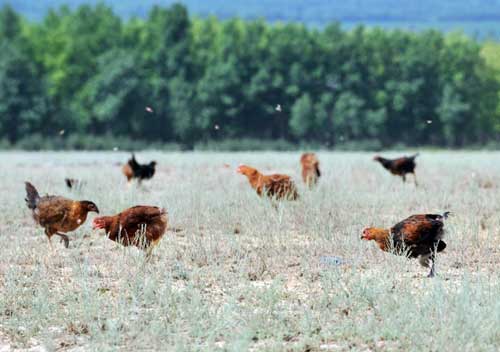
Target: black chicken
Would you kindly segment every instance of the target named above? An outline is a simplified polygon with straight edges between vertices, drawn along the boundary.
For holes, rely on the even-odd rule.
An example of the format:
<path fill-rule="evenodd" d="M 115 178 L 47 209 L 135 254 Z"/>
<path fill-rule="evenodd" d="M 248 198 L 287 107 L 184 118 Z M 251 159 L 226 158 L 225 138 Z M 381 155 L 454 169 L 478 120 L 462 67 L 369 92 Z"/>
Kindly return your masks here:
<path fill-rule="evenodd" d="M 140 184 L 143 180 L 147 180 L 152 178 L 155 173 L 156 161 L 152 161 L 148 164 L 140 164 L 136 161 L 134 153 L 129 161 L 124 165 L 122 170 L 124 174 L 129 182 L 133 179 L 136 178 Z"/>
<path fill-rule="evenodd" d="M 404 183 L 406 180 L 406 174 L 411 173 L 414 177 L 415 185 L 418 185 L 416 180 L 415 169 L 416 166 L 415 159 L 419 154 L 417 154 L 410 156 L 405 156 L 400 158 L 394 159 L 387 159 L 379 156 L 375 156 L 373 160 L 380 162 L 383 167 L 395 175 L 401 176 Z"/>

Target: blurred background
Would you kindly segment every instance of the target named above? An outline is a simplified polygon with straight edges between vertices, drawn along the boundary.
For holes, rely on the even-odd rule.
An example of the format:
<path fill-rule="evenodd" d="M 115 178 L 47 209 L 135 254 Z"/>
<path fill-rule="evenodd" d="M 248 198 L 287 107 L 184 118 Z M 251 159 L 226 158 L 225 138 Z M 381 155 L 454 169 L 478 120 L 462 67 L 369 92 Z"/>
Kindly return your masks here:
<path fill-rule="evenodd" d="M 0 149 L 93 149 L 97 150 L 144 149 L 289 150 L 303 148 L 366 150 L 423 147 L 448 148 L 498 148 L 500 143 L 500 0 L 358 0 L 354 1 L 304 0 L 189 0 L 176 3 L 172 1 L 134 0 L 87 1 L 83 0 L 0 0 Z"/>

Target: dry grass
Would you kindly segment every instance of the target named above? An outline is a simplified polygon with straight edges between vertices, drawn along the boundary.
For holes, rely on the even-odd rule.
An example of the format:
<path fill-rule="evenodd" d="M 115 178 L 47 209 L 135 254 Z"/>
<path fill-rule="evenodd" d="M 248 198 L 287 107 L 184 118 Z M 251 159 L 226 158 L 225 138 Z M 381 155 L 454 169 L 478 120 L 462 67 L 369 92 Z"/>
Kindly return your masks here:
<path fill-rule="evenodd" d="M 245 178 L 233 171 L 240 161 L 264 170 L 288 173 L 300 181 L 299 153 L 183 154 L 142 153 L 138 157 L 143 161 L 153 158 L 159 162 L 158 175 L 141 189 L 127 187 L 116 163 L 128 159 L 124 153 L 1 153 L 0 216 L 0 349 L 61 350 L 211 350 L 382 351 L 496 351 L 500 343 L 500 216 L 500 153 L 454 153 L 423 153 L 417 160 L 418 189 L 388 174 L 365 153 L 319 153 L 323 175 L 318 188 L 309 192 L 300 184 L 301 200 L 275 208 L 252 193 Z M 133 204 L 163 205 L 169 212 L 171 230 L 161 242 L 151 263 L 145 262 L 143 253 L 134 248 L 124 249 L 91 230 L 89 221 L 71 236 L 69 250 L 55 241 L 52 252 L 41 229 L 35 226 L 24 203 L 23 180 L 31 180 L 41 191 L 95 201 L 102 213 L 114 213 Z M 438 277 L 430 280 L 417 262 L 378 251 L 373 244 L 359 240 L 365 225 L 389 226 L 413 213 L 453 211 L 454 215 L 446 224 L 448 249 L 438 257 Z M 88 182 L 81 191 L 71 193 L 64 186 L 64 177 L 82 178 Z M 339 257 L 342 265 L 321 258 L 325 255 Z"/>

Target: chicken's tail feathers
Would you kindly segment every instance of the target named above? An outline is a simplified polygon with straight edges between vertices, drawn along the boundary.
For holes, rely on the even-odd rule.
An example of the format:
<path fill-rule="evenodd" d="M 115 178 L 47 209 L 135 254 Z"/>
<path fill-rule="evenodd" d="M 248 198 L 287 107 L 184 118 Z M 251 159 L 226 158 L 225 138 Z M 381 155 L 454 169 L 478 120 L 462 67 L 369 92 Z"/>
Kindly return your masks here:
<path fill-rule="evenodd" d="M 25 199 L 28 208 L 33 210 L 36 208 L 40 198 L 39 194 L 35 187 L 29 182 L 25 182 L 25 187 L 27 195 Z"/>
<path fill-rule="evenodd" d="M 450 216 L 454 214 L 449 211 L 445 211 L 442 216 L 445 220 L 446 219 Z"/>
<path fill-rule="evenodd" d="M 409 158 L 413 160 L 417 158 L 420 154 L 418 151 L 417 153 L 416 153 L 413 155 L 409 157 Z"/>
<path fill-rule="evenodd" d="M 135 155 L 136 154 L 132 153 L 131 159 L 129 159 L 128 163 L 134 171 L 138 169 L 140 166 L 135 157 Z"/>

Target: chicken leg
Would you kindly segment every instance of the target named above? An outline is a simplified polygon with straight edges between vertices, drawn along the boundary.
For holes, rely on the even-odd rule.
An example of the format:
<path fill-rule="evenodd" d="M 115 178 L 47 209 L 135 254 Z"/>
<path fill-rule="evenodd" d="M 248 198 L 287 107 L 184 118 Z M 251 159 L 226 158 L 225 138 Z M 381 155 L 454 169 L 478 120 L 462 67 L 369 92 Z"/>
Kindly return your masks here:
<path fill-rule="evenodd" d="M 51 236 L 53 235 L 49 232 L 48 228 L 45 228 L 45 233 L 48 239 L 51 250 L 53 250 L 53 246 L 51 240 Z"/>
<path fill-rule="evenodd" d="M 428 275 L 429 278 L 433 278 L 435 275 L 435 265 L 434 261 L 432 261 L 431 268 L 431 269 Z"/>
<path fill-rule="evenodd" d="M 66 235 L 58 232 L 56 233 L 55 234 L 61 237 L 61 242 L 64 242 L 65 249 L 66 248 L 70 247 L 69 246 L 69 237 Z"/>
<path fill-rule="evenodd" d="M 417 181 L 415 172 L 411 173 L 413 174 L 415 186 L 418 187 L 418 182 Z"/>
<path fill-rule="evenodd" d="M 423 266 L 429 268 L 430 266 L 430 271 L 427 277 L 431 278 L 435 276 L 435 254 L 433 251 L 431 254 L 425 255 L 420 256 L 419 261 L 419 263 Z"/>
<path fill-rule="evenodd" d="M 435 276 L 436 271 L 435 270 L 435 260 L 436 262 L 435 256 L 437 248 L 436 246 L 436 249 L 433 251 L 432 252 L 430 256 L 431 264 L 431 268 L 429 273 L 428 276 L 429 277 L 431 278 Z"/>
<path fill-rule="evenodd" d="M 428 277 L 434 277 L 436 274 L 435 261 L 436 261 L 434 252 L 432 252 L 432 253 L 420 256 L 418 260 L 420 264 L 421 265 L 426 268 L 431 268 L 431 270 L 427 276 Z"/>

